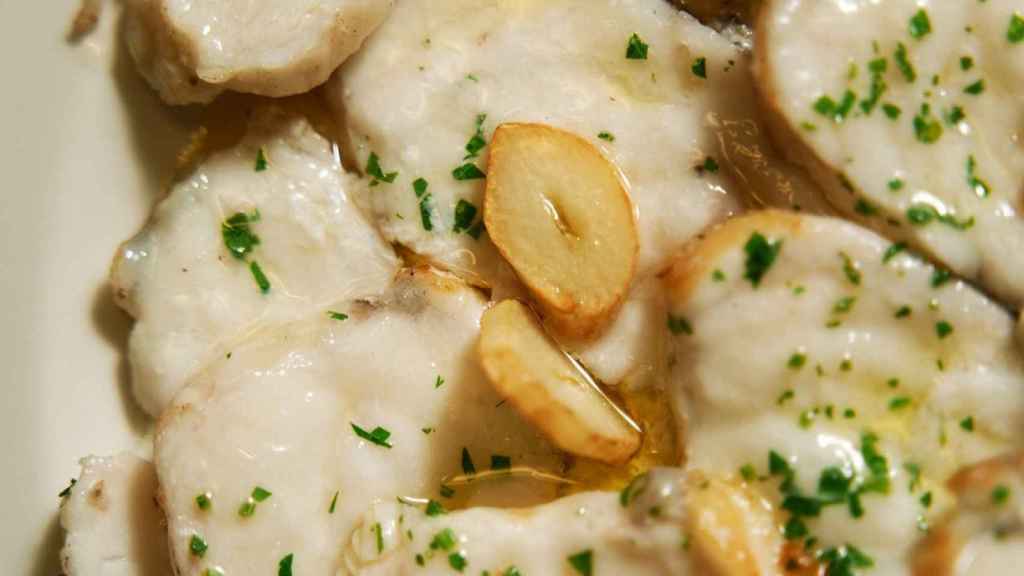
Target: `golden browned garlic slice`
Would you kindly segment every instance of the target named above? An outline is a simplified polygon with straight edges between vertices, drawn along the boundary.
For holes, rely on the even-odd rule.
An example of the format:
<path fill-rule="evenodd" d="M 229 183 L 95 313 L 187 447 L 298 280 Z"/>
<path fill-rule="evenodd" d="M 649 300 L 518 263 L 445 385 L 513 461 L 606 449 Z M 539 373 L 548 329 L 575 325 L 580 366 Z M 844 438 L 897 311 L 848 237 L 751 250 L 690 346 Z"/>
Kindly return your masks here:
<path fill-rule="evenodd" d="M 493 386 L 521 415 L 540 429 L 553 444 L 570 453 L 613 464 L 626 461 L 640 447 L 639 427 L 606 397 L 579 366 L 553 343 L 529 309 L 517 300 L 506 300 L 488 310 L 482 317 L 479 350 L 480 361 Z"/>
<path fill-rule="evenodd" d="M 558 333 L 578 338 L 592 337 L 600 333 L 614 316 L 628 290 L 636 269 L 638 242 L 632 204 L 615 167 L 589 142 L 575 135 L 546 125 L 513 123 L 498 126 L 491 144 L 484 205 L 485 222 L 489 235 L 537 301 L 545 318 Z"/>

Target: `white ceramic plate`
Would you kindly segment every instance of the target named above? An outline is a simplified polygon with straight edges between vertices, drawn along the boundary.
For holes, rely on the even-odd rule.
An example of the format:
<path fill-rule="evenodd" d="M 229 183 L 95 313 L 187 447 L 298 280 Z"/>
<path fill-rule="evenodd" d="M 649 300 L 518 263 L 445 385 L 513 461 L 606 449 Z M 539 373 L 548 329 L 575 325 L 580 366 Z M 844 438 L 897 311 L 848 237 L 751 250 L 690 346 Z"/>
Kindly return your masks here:
<path fill-rule="evenodd" d="M 161 105 L 134 72 L 118 37 L 118 6 L 107 0 L 99 29 L 76 45 L 64 38 L 79 0 L 0 0 L 0 68 L 5 72 L 0 97 L 0 166 L 4 199 L 0 211 L 0 370 L 3 395 L 0 404 L 0 437 L 6 445 L 0 484 L 0 555 L 3 574 L 43 576 L 59 575 L 57 556 L 62 537 L 57 518 L 58 493 L 77 472 L 81 456 L 129 450 L 145 455 L 150 424 L 131 401 L 123 352 L 130 322 L 111 301 L 106 283 L 108 267 L 118 243 L 137 231 L 173 171 L 175 155 L 186 139 L 195 110 L 171 110 Z"/>

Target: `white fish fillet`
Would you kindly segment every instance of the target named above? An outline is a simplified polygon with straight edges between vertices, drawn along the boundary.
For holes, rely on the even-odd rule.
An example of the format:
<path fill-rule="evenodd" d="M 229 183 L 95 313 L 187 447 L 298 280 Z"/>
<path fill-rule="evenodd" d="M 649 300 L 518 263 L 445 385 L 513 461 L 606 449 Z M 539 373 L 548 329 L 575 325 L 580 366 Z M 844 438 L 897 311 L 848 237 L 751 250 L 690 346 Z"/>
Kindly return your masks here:
<path fill-rule="evenodd" d="M 111 275 L 118 303 L 137 319 L 129 343 L 133 388 L 137 400 L 148 413 L 158 417 L 189 376 L 211 359 L 224 354 L 222 346 L 263 324 L 294 320 L 335 301 L 379 294 L 387 288 L 397 270 L 398 260 L 357 208 L 351 195 L 360 193 L 364 184 L 343 172 L 330 144 L 304 120 L 271 107 L 256 111 L 243 142 L 204 161 L 159 204 L 144 229 L 120 248 Z M 249 228 L 260 240 L 244 260 L 231 256 L 222 234 L 223 223 L 237 213 L 260 216 Z M 256 261 L 272 286 L 263 295 L 249 266 Z M 266 170 L 255 170 L 260 153 L 266 162 Z"/>

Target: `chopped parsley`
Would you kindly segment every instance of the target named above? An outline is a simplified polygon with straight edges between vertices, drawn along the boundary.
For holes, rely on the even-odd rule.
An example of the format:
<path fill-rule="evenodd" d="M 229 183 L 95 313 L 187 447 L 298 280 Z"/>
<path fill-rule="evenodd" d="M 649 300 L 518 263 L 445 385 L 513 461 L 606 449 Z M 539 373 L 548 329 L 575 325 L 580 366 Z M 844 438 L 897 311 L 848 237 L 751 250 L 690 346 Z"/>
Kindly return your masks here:
<path fill-rule="evenodd" d="M 991 500 L 994 505 L 1001 506 L 1008 502 L 1010 495 L 1010 491 L 1008 487 L 1004 485 L 998 485 L 991 491 Z"/>
<path fill-rule="evenodd" d="M 707 79 L 706 58 L 704 57 L 697 57 L 693 62 L 691 68 L 692 73 L 696 76 L 703 79 Z"/>
<path fill-rule="evenodd" d="M 290 553 L 279 561 L 278 572 L 278 576 L 293 576 L 292 567 L 294 556 L 294 554 Z"/>
<path fill-rule="evenodd" d="M 904 188 L 905 184 L 903 180 L 898 178 L 894 178 L 887 183 L 887 185 L 890 191 L 898 191 Z"/>
<path fill-rule="evenodd" d="M 648 56 L 648 45 L 642 41 L 638 34 L 633 33 L 628 41 L 625 57 L 628 59 L 637 60 L 646 60 Z"/>
<path fill-rule="evenodd" d="M 483 125 L 487 118 L 486 114 L 481 113 L 477 115 L 475 122 L 475 132 L 465 146 L 466 154 L 462 160 L 469 160 L 478 157 L 480 152 L 487 144 L 483 134 Z"/>
<path fill-rule="evenodd" d="M 398 172 L 385 173 L 382 168 L 379 162 L 379 158 L 376 153 L 371 151 L 368 158 L 365 171 L 372 178 L 369 186 L 377 186 L 380 182 L 391 183 L 396 179 Z"/>
<path fill-rule="evenodd" d="M 434 517 L 446 514 L 447 512 L 443 505 L 439 502 L 432 499 L 428 501 L 425 510 L 425 514 L 429 517 Z"/>
<path fill-rule="evenodd" d="M 721 269 L 717 269 L 712 272 L 712 280 L 715 282 L 723 282 L 726 278 L 724 273 Z"/>
<path fill-rule="evenodd" d="M 919 9 L 909 21 L 909 32 L 912 37 L 919 40 L 931 33 L 932 29 L 930 20 L 928 14 L 924 9 Z"/>
<path fill-rule="evenodd" d="M 895 397 L 889 400 L 889 411 L 896 411 L 900 410 L 909 406 L 912 402 L 910 398 L 905 396 Z"/>
<path fill-rule="evenodd" d="M 934 207 L 930 205 L 922 203 L 917 203 L 908 208 L 906 214 L 907 218 L 910 223 L 916 226 L 923 226 L 928 224 L 935 220 L 959 230 L 966 230 L 972 227 L 975 222 L 973 217 L 963 220 L 958 220 L 953 214 L 942 214 Z"/>
<path fill-rule="evenodd" d="M 615 137 L 611 132 L 603 131 L 598 133 L 597 137 L 602 140 L 610 142 L 615 142 Z"/>
<path fill-rule="evenodd" d="M 482 179 L 486 177 L 486 174 L 479 168 L 475 164 L 467 162 L 453 170 L 452 175 L 455 180 L 462 181 L 478 179 Z"/>
<path fill-rule="evenodd" d="M 977 175 L 977 163 L 974 156 L 970 155 L 967 160 L 966 167 L 967 183 L 975 194 L 980 198 L 987 198 L 990 194 L 990 188 L 986 181 L 981 178 Z"/>
<path fill-rule="evenodd" d="M 344 321 L 348 319 L 348 315 L 340 312 L 332 311 L 328 311 L 327 314 L 330 318 L 339 321 Z"/>
<path fill-rule="evenodd" d="M 263 502 L 273 494 L 262 487 L 256 486 L 249 497 L 243 502 L 238 511 L 238 515 L 242 517 L 250 517 L 255 513 L 257 503 Z"/>
<path fill-rule="evenodd" d="M 719 165 L 715 159 L 711 156 L 707 156 L 701 164 L 695 167 L 695 171 L 699 174 L 702 174 L 706 172 L 711 173 L 717 173 L 720 169 Z"/>
<path fill-rule="evenodd" d="M 382 528 L 381 523 L 377 522 L 371 527 L 371 531 L 374 532 L 375 536 L 377 552 L 379 556 L 383 551 L 384 547 Z"/>
<path fill-rule="evenodd" d="M 672 334 L 677 335 L 683 334 L 692 335 L 693 333 L 693 328 L 689 321 L 685 317 L 669 315 L 667 322 L 668 327 Z"/>
<path fill-rule="evenodd" d="M 825 567 L 825 574 L 829 576 L 853 576 L 855 568 L 870 568 L 874 566 L 874 560 L 852 545 L 847 544 L 843 546 L 830 548 L 819 553 L 818 559 Z"/>
<path fill-rule="evenodd" d="M 959 427 L 968 432 L 973 432 L 975 427 L 974 420 L 972 416 L 968 416 L 959 421 Z"/>
<path fill-rule="evenodd" d="M 464 473 L 468 475 L 472 475 L 476 474 L 476 469 L 474 464 L 470 453 L 466 447 L 463 447 L 461 455 L 461 465 Z"/>
<path fill-rule="evenodd" d="M 869 68 L 871 75 L 871 80 L 868 97 L 860 102 L 860 107 L 865 114 L 870 114 L 878 104 L 882 96 L 887 89 L 887 85 L 884 79 L 884 74 L 888 67 L 888 61 L 884 58 L 878 58 L 869 62 Z"/>
<path fill-rule="evenodd" d="M 851 297 L 844 297 L 839 299 L 833 306 L 832 312 L 836 314 L 844 314 L 850 312 L 856 303 L 857 299 L 858 298 L 850 296 Z"/>
<path fill-rule="evenodd" d="M 902 112 L 901 108 L 897 106 L 890 103 L 886 103 L 882 105 L 883 111 L 888 118 L 895 120 L 899 118 Z"/>
<path fill-rule="evenodd" d="M 805 354 L 797 352 L 791 355 L 787 362 L 787 367 L 791 369 L 798 370 L 802 368 L 805 364 L 807 359 Z"/>
<path fill-rule="evenodd" d="M 570 565 L 576 572 L 582 576 L 592 576 L 593 572 L 593 552 L 591 549 L 587 549 L 567 557 L 567 560 Z"/>
<path fill-rule="evenodd" d="M 777 405 L 782 405 L 795 397 L 795 392 L 791 389 L 787 389 L 781 394 L 777 400 Z"/>
<path fill-rule="evenodd" d="M 478 211 L 477 207 L 473 204 L 461 198 L 455 206 L 453 232 L 458 233 L 470 230 Z"/>
<path fill-rule="evenodd" d="M 445 384 L 445 380 L 441 375 L 437 375 L 434 382 L 434 389 L 437 389 L 441 387 Z"/>
<path fill-rule="evenodd" d="M 449 565 L 455 570 L 459 572 L 463 572 L 468 563 L 463 553 L 461 552 L 454 552 L 448 555 Z"/>
<path fill-rule="evenodd" d="M 212 495 L 208 492 L 197 495 L 195 498 L 196 506 L 201 510 L 206 511 L 211 509 L 212 505 Z"/>
<path fill-rule="evenodd" d="M 1016 13 L 1014 13 L 1011 17 L 1007 33 L 1007 40 L 1011 43 L 1016 44 L 1024 42 L 1024 17 Z"/>
<path fill-rule="evenodd" d="M 619 493 L 619 502 L 622 507 L 627 507 L 640 495 L 645 491 L 648 485 L 649 478 L 647 474 L 641 474 L 634 477 L 626 487 Z"/>
<path fill-rule="evenodd" d="M 944 339 L 953 333 L 954 329 L 952 325 L 947 321 L 941 320 L 935 324 L 936 333 L 939 339 Z"/>
<path fill-rule="evenodd" d="M 883 255 L 882 262 L 887 263 L 893 258 L 900 253 L 907 249 L 907 244 L 903 242 L 899 242 L 889 246 L 886 250 Z"/>
<path fill-rule="evenodd" d="M 388 441 L 391 436 L 391 432 L 379 426 L 369 432 L 355 424 L 350 422 L 351 427 L 356 435 L 361 438 L 379 446 L 390 449 L 394 446 Z"/>
<path fill-rule="evenodd" d="M 968 56 L 960 57 L 960 67 L 962 71 L 967 71 L 973 68 L 974 64 L 973 58 Z"/>
<path fill-rule="evenodd" d="M 943 133 L 943 129 L 941 124 L 938 119 L 931 115 L 931 109 L 930 104 L 922 104 L 919 113 L 913 118 L 913 126 L 916 139 L 923 143 L 930 144 L 935 142 L 940 139 Z"/>
<path fill-rule="evenodd" d="M 946 115 L 947 122 L 951 125 L 955 125 L 964 120 L 966 117 L 962 107 L 958 106 L 953 106 L 950 110 Z"/>
<path fill-rule="evenodd" d="M 931 285 L 933 288 L 937 288 L 948 282 L 952 278 L 952 273 L 948 270 L 940 268 L 936 268 L 933 272 L 931 280 Z"/>
<path fill-rule="evenodd" d="M 814 103 L 813 107 L 815 111 L 822 115 L 830 118 L 836 123 L 843 123 L 852 110 L 856 100 L 856 94 L 850 90 L 846 90 L 841 99 L 837 102 L 827 95 L 822 96 Z"/>
<path fill-rule="evenodd" d="M 844 252 L 840 252 L 839 255 L 843 262 L 843 272 L 850 284 L 859 285 L 861 282 L 862 275 L 850 257 Z"/>
<path fill-rule="evenodd" d="M 334 514 L 336 508 L 338 497 L 341 491 L 336 491 L 333 496 L 330 503 L 329 510 L 328 509 L 329 514 Z"/>
<path fill-rule="evenodd" d="M 749 280 L 754 288 L 758 287 L 764 276 L 774 263 L 782 248 L 782 241 L 769 242 L 760 232 L 754 232 L 743 247 L 746 254 L 745 269 L 745 279 Z"/>
<path fill-rule="evenodd" d="M 208 548 L 208 546 L 204 539 L 197 534 L 193 534 L 190 539 L 189 546 L 190 554 L 198 558 L 202 558 L 205 554 Z"/>
<path fill-rule="evenodd" d="M 268 162 L 264 151 L 261 146 L 258 151 L 254 167 L 255 172 L 260 172 L 265 171 L 268 167 Z"/>
<path fill-rule="evenodd" d="M 975 82 L 971 84 L 964 88 L 964 93 L 972 95 L 978 95 L 984 92 L 985 88 L 985 83 L 984 79 L 980 79 Z"/>
<path fill-rule="evenodd" d="M 421 178 L 417 178 L 412 184 L 414 192 L 418 201 L 418 205 L 421 218 L 422 227 L 427 231 L 431 231 L 433 228 L 432 218 L 431 193 L 427 192 L 429 185 L 425 179 Z"/>
<path fill-rule="evenodd" d="M 741 467 L 739 471 L 742 478 L 747 482 L 751 482 L 757 478 L 757 473 L 755 468 L 752 464 L 748 463 Z"/>
<path fill-rule="evenodd" d="M 261 217 L 258 209 L 248 214 L 240 212 L 234 214 L 222 223 L 222 239 L 230 254 L 241 261 L 261 243 L 259 237 L 253 233 L 250 224 L 257 222 Z"/>
<path fill-rule="evenodd" d="M 250 270 L 255 281 L 261 292 L 265 294 L 269 292 L 271 285 L 268 279 L 257 261 L 250 262 Z"/>
<path fill-rule="evenodd" d="M 445 528 L 434 535 L 429 545 L 431 550 L 439 550 L 448 551 L 454 548 L 456 544 L 455 536 L 453 532 L 450 528 Z"/>
<path fill-rule="evenodd" d="M 899 43 L 895 52 L 894 57 L 897 67 L 907 82 L 915 83 L 917 76 L 916 71 L 909 59 L 907 49 L 903 43 Z"/>

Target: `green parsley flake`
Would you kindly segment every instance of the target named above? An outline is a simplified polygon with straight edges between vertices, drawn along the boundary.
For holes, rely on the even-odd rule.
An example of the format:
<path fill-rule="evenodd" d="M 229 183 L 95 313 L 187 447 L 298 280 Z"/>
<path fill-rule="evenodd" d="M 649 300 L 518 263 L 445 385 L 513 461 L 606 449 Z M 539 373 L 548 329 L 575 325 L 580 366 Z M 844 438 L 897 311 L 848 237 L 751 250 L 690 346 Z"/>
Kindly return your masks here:
<path fill-rule="evenodd" d="M 781 394 L 777 400 L 777 405 L 782 405 L 796 396 L 794 390 L 788 389 Z"/>
<path fill-rule="evenodd" d="M 900 253 L 907 249 L 907 244 L 903 242 L 899 242 L 889 246 L 886 250 L 883 255 L 882 262 L 887 263 L 893 258 Z"/>
<path fill-rule="evenodd" d="M 739 471 L 741 476 L 746 482 L 750 482 L 754 481 L 757 477 L 756 469 L 752 464 L 748 463 L 741 467 Z"/>
<path fill-rule="evenodd" d="M 292 566 L 294 558 L 294 554 L 290 553 L 279 561 L 278 572 L 278 576 L 292 576 Z"/>
<path fill-rule="evenodd" d="M 348 315 L 340 312 L 332 311 L 328 311 L 327 314 L 330 318 L 339 321 L 344 321 L 348 319 Z"/>
<path fill-rule="evenodd" d="M 474 164 L 468 162 L 452 170 L 452 175 L 455 180 L 462 181 L 480 179 L 486 178 L 486 174 Z"/>
<path fill-rule="evenodd" d="M 959 421 L 959 425 L 962 429 L 968 432 L 973 432 L 975 427 L 974 420 L 972 416 L 968 416 Z"/>
<path fill-rule="evenodd" d="M 924 9 L 919 9 L 910 20 L 909 25 L 909 32 L 912 37 L 919 40 L 931 33 L 932 29 L 929 17 L 927 13 Z"/>
<path fill-rule="evenodd" d="M 899 43 L 894 55 L 894 59 L 899 70 L 907 82 L 915 83 L 917 76 L 916 71 L 909 59 L 907 49 L 903 43 Z"/>
<path fill-rule="evenodd" d="M 445 380 L 441 375 L 437 375 L 435 379 L 434 386 L 435 390 L 439 388 L 445 384 Z"/>
<path fill-rule="evenodd" d="M 874 561 L 868 556 L 854 546 L 847 544 L 836 548 L 829 548 L 818 554 L 818 559 L 825 567 L 825 573 L 831 576 L 853 576 L 855 568 L 870 568 L 874 566 Z"/>
<path fill-rule="evenodd" d="M 231 255 L 238 259 L 244 259 L 260 243 L 260 239 L 252 231 L 250 224 L 259 221 L 261 217 L 258 209 L 249 214 L 236 213 L 222 223 L 222 238 L 225 245 Z"/>
<path fill-rule="evenodd" d="M 703 79 L 707 78 L 706 57 L 697 57 L 693 62 L 691 68 L 692 73 L 696 76 Z"/>
<path fill-rule="evenodd" d="M 511 467 L 511 458 L 508 456 L 497 454 L 491 455 L 491 470 L 496 471 L 500 471 L 509 470 Z"/>
<path fill-rule="evenodd" d="M 769 242 L 760 232 L 754 232 L 743 247 L 746 254 L 745 269 L 745 279 L 749 280 L 755 289 L 759 286 L 764 276 L 774 263 L 782 248 L 782 241 Z"/>
<path fill-rule="evenodd" d="M 605 131 L 601 131 L 603 132 L 598 133 L 597 137 L 602 140 L 610 142 L 615 142 L 615 137 L 612 133 Z"/>
<path fill-rule="evenodd" d="M 973 68 L 974 64 L 973 57 L 965 56 L 960 58 L 960 67 L 962 71 L 967 71 Z"/>
<path fill-rule="evenodd" d="M 371 530 L 375 535 L 377 554 L 379 555 L 383 553 L 384 545 L 382 529 L 382 525 L 378 522 L 371 526 Z"/>
<path fill-rule="evenodd" d="M 350 422 L 351 427 L 357 436 L 379 446 L 390 449 L 394 446 L 388 441 L 391 435 L 391 432 L 379 426 L 369 432 L 357 425 Z"/>
<path fill-rule="evenodd" d="M 417 178 L 413 183 L 413 189 L 418 201 L 418 205 L 421 218 L 421 223 L 424 230 L 429 231 L 433 230 L 432 215 L 432 208 L 431 203 L 432 195 L 427 190 L 429 186 L 428 182 L 422 178 Z"/>
<path fill-rule="evenodd" d="M 370 152 L 365 169 L 365 173 L 371 177 L 370 186 L 377 186 L 380 182 L 391 183 L 396 179 L 398 172 L 385 173 L 382 168 L 379 162 L 379 158 L 375 152 Z"/>
<path fill-rule="evenodd" d="M 922 203 L 917 203 L 908 208 L 906 213 L 907 219 L 912 225 L 919 226 L 924 226 L 935 220 L 959 230 L 966 230 L 974 226 L 975 221 L 973 217 L 963 220 L 959 220 L 951 213 L 942 214 L 934 207 L 930 205 Z"/>
<path fill-rule="evenodd" d="M 1011 16 L 1007 34 L 1007 39 L 1010 43 L 1017 44 L 1024 42 L 1024 17 L 1016 13 Z"/>
<path fill-rule="evenodd" d="M 886 116 L 890 119 L 895 120 L 899 118 L 902 112 L 901 108 L 895 105 L 888 103 L 882 105 L 882 109 Z"/>
<path fill-rule="evenodd" d="M 721 282 L 725 281 L 726 277 L 724 273 L 721 269 L 717 269 L 712 272 L 712 281 L 717 282 Z"/>
<path fill-rule="evenodd" d="M 473 204 L 461 198 L 455 207 L 453 233 L 459 233 L 470 229 L 478 211 L 477 207 Z"/>
<path fill-rule="evenodd" d="M 703 163 L 694 168 L 698 174 L 702 174 L 706 172 L 711 173 L 717 173 L 720 169 L 719 165 L 713 157 L 709 156 L 704 159 Z"/>
<path fill-rule="evenodd" d="M 429 517 L 434 517 L 446 514 L 447 512 L 443 505 L 439 502 L 431 499 L 429 500 L 425 509 L 425 514 Z"/>
<path fill-rule="evenodd" d="M 967 182 L 973 192 L 980 198 L 987 198 L 990 194 L 990 188 L 986 181 L 981 178 L 977 175 L 977 163 L 974 155 L 969 155 L 967 161 L 966 166 Z"/>
<path fill-rule="evenodd" d="M 431 550 L 439 550 L 448 551 L 453 549 L 456 544 L 455 536 L 453 532 L 450 528 L 445 528 L 433 536 L 429 546 Z"/>
<path fill-rule="evenodd" d="M 905 184 L 903 180 L 898 178 L 894 178 L 887 183 L 888 188 L 892 191 L 898 191 L 904 188 Z"/>
<path fill-rule="evenodd" d="M 211 509 L 212 505 L 212 494 L 208 492 L 197 495 L 195 499 L 197 507 L 201 510 L 206 511 Z"/>
<path fill-rule="evenodd" d="M 942 320 L 935 324 L 936 333 L 939 339 L 944 339 L 954 332 L 954 328 L 948 321 Z"/>
<path fill-rule="evenodd" d="M 839 299 L 833 306 L 832 312 L 836 314 L 844 314 L 851 311 L 856 303 L 857 297 L 844 297 Z"/>
<path fill-rule="evenodd" d="M 463 471 L 466 475 L 472 475 L 476 474 L 476 469 L 474 464 L 470 453 L 466 447 L 463 447 L 461 455 L 461 464 Z"/>
<path fill-rule="evenodd" d="M 936 268 L 933 272 L 931 280 L 931 285 L 933 288 L 937 288 L 948 282 L 952 277 L 952 273 L 948 270 L 940 268 Z"/>
<path fill-rule="evenodd" d="M 913 119 L 913 126 L 916 139 L 923 143 L 930 144 L 939 140 L 944 132 L 941 123 L 931 115 L 931 109 L 929 104 L 922 104 L 920 111 Z"/>
<path fill-rule="evenodd" d="M 1001 506 L 1008 502 L 1010 497 L 1010 491 L 1008 487 L 1004 485 L 998 485 L 991 491 L 991 500 L 994 505 Z"/>
<path fill-rule="evenodd" d="M 336 508 L 337 502 L 340 492 L 341 491 L 336 491 L 333 496 L 330 503 L 329 510 L 328 509 L 329 514 L 334 514 Z"/>
<path fill-rule="evenodd" d="M 583 576 L 592 576 L 593 572 L 593 552 L 590 548 L 570 556 L 566 559 L 575 572 Z"/>
<path fill-rule="evenodd" d="M 627 507 L 640 495 L 647 489 L 650 477 L 646 474 L 641 474 L 634 477 L 626 487 L 619 493 L 619 502 L 622 507 Z"/>
<path fill-rule="evenodd" d="M 451 568 L 459 572 L 463 572 L 468 563 L 463 553 L 461 552 L 455 552 L 448 555 L 449 564 Z"/>
<path fill-rule="evenodd" d="M 204 539 L 197 534 L 193 534 L 190 539 L 189 546 L 190 554 L 198 558 L 203 558 L 208 548 L 208 546 Z"/>
<path fill-rule="evenodd" d="M 963 121 L 966 117 L 962 107 L 958 106 L 953 106 L 950 110 L 946 115 L 947 123 L 951 125 L 955 125 Z"/>
<path fill-rule="evenodd" d="M 264 151 L 262 147 L 258 151 L 257 156 L 254 167 L 255 172 L 260 172 L 265 171 L 268 167 L 268 162 Z"/>
<path fill-rule="evenodd" d="M 58 495 L 59 498 L 65 498 L 70 496 L 71 492 L 78 480 L 71 478 L 68 486 L 61 491 Z"/>
<path fill-rule="evenodd" d="M 466 154 L 463 159 L 463 161 L 477 158 L 480 152 L 487 144 L 483 134 L 483 125 L 487 118 L 487 114 L 478 114 L 476 118 L 474 135 L 470 139 L 465 146 Z"/>
<path fill-rule="evenodd" d="M 806 355 L 802 353 L 795 353 L 790 356 L 787 362 L 787 366 L 791 369 L 798 370 L 802 368 L 806 362 Z"/>
<path fill-rule="evenodd" d="M 909 406 L 912 402 L 910 398 L 905 396 L 901 396 L 890 399 L 889 404 L 889 411 L 896 411 L 900 410 Z"/>
<path fill-rule="evenodd" d="M 257 285 L 262 293 L 265 294 L 270 291 L 271 285 L 267 277 L 260 266 L 256 261 L 250 262 L 250 271 Z"/>
<path fill-rule="evenodd" d="M 632 60 L 646 60 L 648 56 L 648 45 L 642 41 L 638 34 L 633 33 L 628 41 L 625 57 Z"/>
<path fill-rule="evenodd" d="M 668 327 L 671 333 L 675 335 L 680 335 L 682 334 L 693 335 L 693 327 L 685 317 L 669 315 L 667 322 Z"/>
<path fill-rule="evenodd" d="M 849 282 L 855 285 L 860 285 L 862 276 L 861 273 L 852 260 L 845 252 L 840 252 L 839 256 L 843 262 L 843 272 Z"/>
<path fill-rule="evenodd" d="M 985 83 L 984 79 L 980 79 L 975 82 L 971 84 L 964 88 L 964 93 L 972 95 L 979 95 L 985 91 Z"/>
<path fill-rule="evenodd" d="M 830 118 L 837 124 L 844 122 L 852 110 L 857 98 L 855 93 L 850 90 L 846 90 L 838 103 L 827 95 L 821 97 L 814 103 L 813 107 L 815 111 L 822 115 Z"/>

